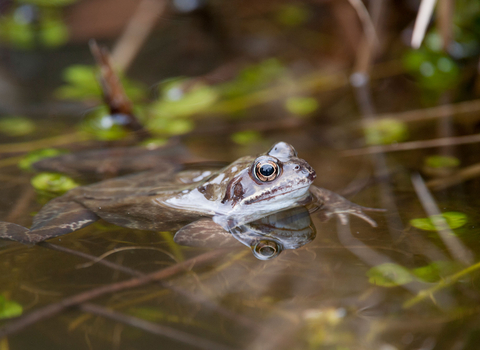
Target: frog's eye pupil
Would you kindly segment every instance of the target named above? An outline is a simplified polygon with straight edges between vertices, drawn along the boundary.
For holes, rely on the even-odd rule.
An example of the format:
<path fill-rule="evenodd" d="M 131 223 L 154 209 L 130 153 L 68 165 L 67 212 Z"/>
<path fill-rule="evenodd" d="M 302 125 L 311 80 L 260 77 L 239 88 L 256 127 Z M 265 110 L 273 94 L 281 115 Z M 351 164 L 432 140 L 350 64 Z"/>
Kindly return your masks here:
<path fill-rule="evenodd" d="M 273 174 L 275 170 L 274 169 L 272 165 L 268 164 L 265 164 L 261 166 L 259 171 L 262 175 L 267 177 Z"/>
<path fill-rule="evenodd" d="M 257 179 L 263 182 L 273 181 L 278 175 L 278 170 L 279 172 L 278 166 L 275 162 L 271 161 L 267 161 L 261 162 L 261 161 L 256 164 L 255 169 L 255 175 Z"/>

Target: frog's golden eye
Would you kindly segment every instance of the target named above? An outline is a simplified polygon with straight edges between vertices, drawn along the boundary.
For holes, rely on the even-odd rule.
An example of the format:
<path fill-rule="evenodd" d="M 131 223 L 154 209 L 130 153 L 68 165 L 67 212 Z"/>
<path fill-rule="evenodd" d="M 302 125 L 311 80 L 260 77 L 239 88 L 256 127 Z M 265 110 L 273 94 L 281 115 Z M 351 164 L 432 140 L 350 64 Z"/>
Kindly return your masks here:
<path fill-rule="evenodd" d="M 260 161 L 256 164 L 255 169 L 255 175 L 257 179 L 263 182 L 267 182 L 272 181 L 278 176 L 279 172 L 278 166 L 275 162 L 271 161 Z"/>

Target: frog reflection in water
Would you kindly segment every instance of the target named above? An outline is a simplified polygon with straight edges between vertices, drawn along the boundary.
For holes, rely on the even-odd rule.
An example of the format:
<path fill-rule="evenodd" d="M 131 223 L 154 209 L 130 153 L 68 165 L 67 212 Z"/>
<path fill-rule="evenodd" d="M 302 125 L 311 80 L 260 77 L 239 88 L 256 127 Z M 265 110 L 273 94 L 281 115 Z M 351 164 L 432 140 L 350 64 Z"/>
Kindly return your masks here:
<path fill-rule="evenodd" d="M 51 201 L 34 217 L 32 227 L 28 229 L 12 223 L 0 222 L 0 237 L 20 242 L 33 244 L 81 229 L 101 218 L 116 225 L 135 229 L 158 231 L 163 230 L 177 230 L 188 224 L 192 225 L 177 233 L 175 240 L 179 242 L 189 241 L 184 238 L 193 232 L 196 226 L 216 230 L 220 228 L 231 233 L 237 238 L 245 225 L 268 216 L 288 209 L 310 205 L 318 209 L 325 219 L 337 214 L 342 223 L 347 223 L 349 213 L 355 215 L 375 226 L 375 222 L 365 214 L 362 210 L 376 210 L 359 206 L 330 191 L 311 185 L 317 174 L 305 160 L 298 158 L 295 149 L 287 143 L 279 142 L 264 154 L 257 157 L 242 157 L 228 166 L 218 171 L 189 171 L 176 174 L 150 171 L 108 180 L 87 186 L 78 187 Z"/>

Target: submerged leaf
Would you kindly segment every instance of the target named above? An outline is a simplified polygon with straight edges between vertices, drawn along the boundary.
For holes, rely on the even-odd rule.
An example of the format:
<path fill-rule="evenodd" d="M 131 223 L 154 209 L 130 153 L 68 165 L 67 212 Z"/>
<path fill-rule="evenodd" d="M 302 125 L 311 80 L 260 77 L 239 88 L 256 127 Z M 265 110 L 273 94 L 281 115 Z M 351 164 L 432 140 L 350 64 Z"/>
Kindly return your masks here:
<path fill-rule="evenodd" d="M 410 220 L 410 224 L 415 227 L 423 230 L 430 231 L 436 231 L 437 229 L 434 223 L 436 218 L 441 217 L 445 219 L 447 224 L 450 229 L 455 229 L 460 227 L 466 224 L 468 220 L 468 218 L 466 214 L 459 212 L 446 212 L 439 215 L 435 215 L 428 218 L 419 218 Z"/>
<path fill-rule="evenodd" d="M 410 282 L 413 280 L 412 276 L 409 271 L 405 268 L 397 264 L 391 263 L 385 263 L 372 267 L 366 274 L 369 279 L 369 283 L 384 287 L 392 287 L 402 285 Z"/>
<path fill-rule="evenodd" d="M 35 176 L 31 181 L 32 186 L 37 190 L 41 192 L 53 193 L 60 194 L 64 193 L 80 185 L 71 178 L 62 174 L 54 173 L 43 172 Z"/>
<path fill-rule="evenodd" d="M 17 302 L 8 300 L 2 295 L 0 295 L 0 319 L 5 319 L 20 316 L 23 312 L 23 307 L 19 304 Z"/>
<path fill-rule="evenodd" d="M 438 282 L 442 278 L 453 274 L 457 272 L 462 269 L 461 264 L 455 262 L 447 261 L 435 261 L 427 265 L 413 269 L 412 272 L 417 278 L 425 282 L 430 283 Z"/>
<path fill-rule="evenodd" d="M 9 117 L 4 117 L 0 119 L 0 133 L 10 136 L 22 136 L 30 134 L 35 130 L 35 125 L 30 119 L 23 116 L 7 116 Z"/>

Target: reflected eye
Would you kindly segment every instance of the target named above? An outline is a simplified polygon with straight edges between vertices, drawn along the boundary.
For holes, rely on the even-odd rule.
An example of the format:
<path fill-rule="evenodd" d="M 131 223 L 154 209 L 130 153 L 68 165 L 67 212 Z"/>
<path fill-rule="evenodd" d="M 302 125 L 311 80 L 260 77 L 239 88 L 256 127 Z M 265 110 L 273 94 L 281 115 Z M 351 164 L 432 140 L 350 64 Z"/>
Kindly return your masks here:
<path fill-rule="evenodd" d="M 255 257 L 260 260 L 269 260 L 276 257 L 277 256 L 281 253 L 282 249 L 281 245 L 273 241 L 267 240 L 262 240 L 257 243 L 252 247 L 252 251 Z"/>
<path fill-rule="evenodd" d="M 265 161 L 261 162 L 258 162 L 255 167 L 255 174 L 257 178 L 258 179 L 263 182 L 273 181 L 278 175 L 278 166 L 275 162 L 271 161 Z"/>

